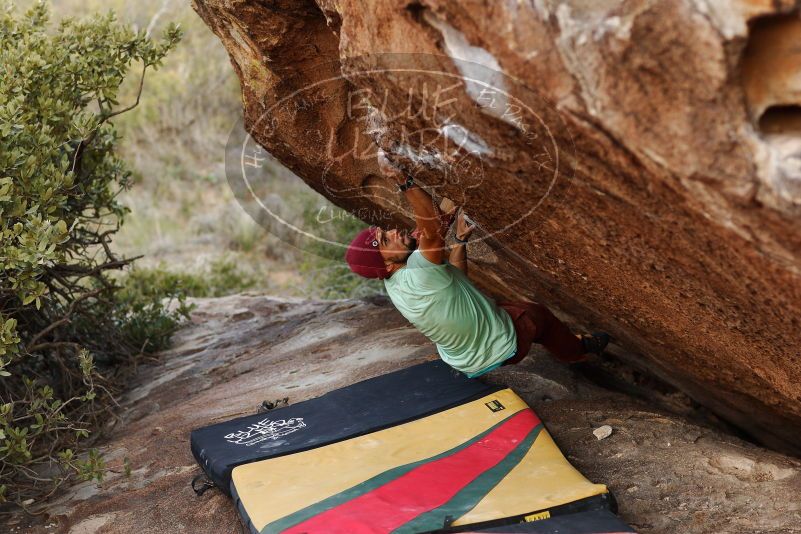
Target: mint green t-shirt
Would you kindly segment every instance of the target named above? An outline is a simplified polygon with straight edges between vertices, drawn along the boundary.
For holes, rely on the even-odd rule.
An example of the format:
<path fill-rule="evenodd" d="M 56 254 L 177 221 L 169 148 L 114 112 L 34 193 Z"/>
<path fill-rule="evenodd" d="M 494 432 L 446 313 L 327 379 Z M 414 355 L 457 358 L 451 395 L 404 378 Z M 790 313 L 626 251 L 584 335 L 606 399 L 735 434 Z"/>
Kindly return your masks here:
<path fill-rule="evenodd" d="M 426 259 L 418 249 L 409 256 L 406 265 L 384 281 L 387 293 L 399 312 L 435 344 L 442 359 L 451 366 L 471 376 L 476 376 L 496 367 L 516 353 L 516 336 L 510 316 L 476 288 L 461 270 L 448 263 L 435 264 Z"/>

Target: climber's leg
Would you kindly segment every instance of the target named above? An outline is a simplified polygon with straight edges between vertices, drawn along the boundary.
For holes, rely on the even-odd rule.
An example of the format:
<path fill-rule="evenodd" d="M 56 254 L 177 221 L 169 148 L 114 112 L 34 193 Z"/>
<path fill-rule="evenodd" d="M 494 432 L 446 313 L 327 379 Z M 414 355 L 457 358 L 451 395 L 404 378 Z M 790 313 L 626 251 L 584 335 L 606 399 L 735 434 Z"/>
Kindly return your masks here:
<path fill-rule="evenodd" d="M 505 310 L 510 316 L 513 322 L 517 340 L 516 350 L 515 355 L 505 361 L 502 365 L 510 365 L 518 363 L 524 359 L 530 350 L 534 338 L 536 334 L 536 326 L 526 312 L 528 302 L 501 302 L 498 306 Z"/>
<path fill-rule="evenodd" d="M 575 362 L 584 360 L 586 351 L 582 339 L 573 334 L 567 326 L 563 323 L 545 306 L 535 303 L 529 303 L 525 314 L 530 316 L 536 327 L 536 334 L 533 341 L 542 345 L 558 360 L 566 362 Z"/>
<path fill-rule="evenodd" d="M 517 347 L 514 355 L 502 364 L 509 365 L 518 363 L 524 359 L 530 350 L 532 343 L 542 344 L 557 360 L 570 363 L 584 361 L 588 353 L 601 354 L 610 340 L 609 335 L 605 333 L 597 333 L 578 337 L 545 306 L 531 302 L 504 302 L 498 304 L 511 316 L 517 338 Z"/>
<path fill-rule="evenodd" d="M 517 350 L 514 356 L 506 361 L 504 365 L 516 364 L 525 358 L 529 351 L 532 343 L 542 344 L 556 359 L 566 362 L 575 362 L 585 360 L 585 352 L 596 352 L 595 347 L 588 347 L 584 340 L 576 336 L 545 306 L 530 302 L 505 302 L 498 305 L 508 312 L 512 319 L 517 337 Z"/>

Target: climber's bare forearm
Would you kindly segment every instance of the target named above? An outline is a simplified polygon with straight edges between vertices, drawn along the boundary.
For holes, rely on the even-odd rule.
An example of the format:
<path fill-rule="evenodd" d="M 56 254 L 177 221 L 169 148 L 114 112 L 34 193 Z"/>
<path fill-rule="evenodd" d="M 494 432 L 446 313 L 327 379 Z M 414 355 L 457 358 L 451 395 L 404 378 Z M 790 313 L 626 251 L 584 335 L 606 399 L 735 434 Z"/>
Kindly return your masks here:
<path fill-rule="evenodd" d="M 418 247 L 422 255 L 432 263 L 441 264 L 445 257 L 445 241 L 440 231 L 439 212 L 433 201 L 432 197 L 424 190 L 416 185 L 414 185 L 405 191 L 405 196 L 412 206 L 418 230 Z"/>
<path fill-rule="evenodd" d="M 413 183 L 407 184 L 407 180 L 413 181 L 412 177 L 391 161 L 387 157 L 383 150 L 379 150 L 377 156 L 377 163 L 382 175 L 392 179 L 405 190 L 404 194 L 413 210 L 417 228 L 430 236 L 439 233 L 439 211 L 432 198 L 427 192 L 418 185 Z"/>
<path fill-rule="evenodd" d="M 449 263 L 457 267 L 466 275 L 468 274 L 466 243 L 475 228 L 475 224 L 469 221 L 463 210 L 459 207 L 456 217 L 456 224 L 455 235 L 456 243 L 452 248 L 450 254 Z"/>
<path fill-rule="evenodd" d="M 388 159 L 383 151 L 379 151 L 377 158 L 378 167 L 385 176 L 390 177 L 405 188 L 405 197 L 412 207 L 418 231 L 418 248 L 424 257 L 435 264 L 441 264 L 444 259 L 444 238 L 440 232 L 440 226 L 439 211 L 430 194 L 412 182 L 404 172 Z"/>
<path fill-rule="evenodd" d="M 466 275 L 468 274 L 468 270 L 466 250 L 466 245 L 458 243 L 451 248 L 449 258 L 449 263 L 462 271 Z"/>
<path fill-rule="evenodd" d="M 417 228 L 432 236 L 440 234 L 440 228 L 439 211 L 434 202 L 430 194 L 420 187 L 415 185 L 406 190 L 405 195 L 413 210 Z"/>

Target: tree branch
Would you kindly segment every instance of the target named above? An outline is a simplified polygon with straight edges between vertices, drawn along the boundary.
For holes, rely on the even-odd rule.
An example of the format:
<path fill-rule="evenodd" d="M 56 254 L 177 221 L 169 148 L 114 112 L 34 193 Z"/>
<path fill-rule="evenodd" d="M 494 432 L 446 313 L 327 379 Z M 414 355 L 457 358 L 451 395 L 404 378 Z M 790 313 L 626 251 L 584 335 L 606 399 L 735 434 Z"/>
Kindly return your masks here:
<path fill-rule="evenodd" d="M 141 76 L 139 82 L 138 90 L 135 102 L 131 106 L 112 112 L 108 114 L 103 117 L 98 125 L 102 124 L 112 117 L 123 113 L 131 110 L 138 106 L 142 92 L 145 75 L 146 70 L 148 65 L 143 62 L 143 67 Z"/>

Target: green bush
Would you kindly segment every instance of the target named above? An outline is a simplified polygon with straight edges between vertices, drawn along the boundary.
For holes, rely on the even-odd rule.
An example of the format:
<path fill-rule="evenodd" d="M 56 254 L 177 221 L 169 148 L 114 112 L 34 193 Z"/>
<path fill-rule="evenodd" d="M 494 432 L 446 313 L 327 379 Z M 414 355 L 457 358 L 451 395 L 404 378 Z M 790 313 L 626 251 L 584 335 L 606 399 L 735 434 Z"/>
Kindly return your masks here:
<path fill-rule="evenodd" d="M 256 276 L 242 271 L 234 261 L 221 258 L 212 262 L 206 271 L 198 273 L 182 272 L 178 273 L 169 271 L 162 266 L 158 268 L 134 268 L 123 280 L 125 294 L 146 296 L 151 295 L 161 295 L 170 291 L 180 291 L 181 295 L 192 297 L 218 297 L 237 293 L 258 287 L 260 281 Z"/>
<path fill-rule="evenodd" d="M 133 108 L 139 100 L 127 106 L 116 101 L 119 88 L 132 64 L 141 65 L 140 91 L 146 69 L 156 68 L 181 37 L 179 28 L 170 26 L 159 43 L 118 23 L 112 13 L 81 21 L 66 19 L 54 29 L 48 24 L 48 8 L 41 2 L 20 16 L 9 6 L 0 16 L 0 273 L 0 499 L 23 505 L 46 496 L 71 477 L 102 478 L 103 461 L 91 447 L 90 431 L 107 421 L 114 398 L 132 364 L 147 353 L 164 347 L 187 309 L 176 291 L 158 294 L 122 290 L 108 272 L 121 269 L 133 260 L 116 256 L 109 245 L 126 212 L 116 198 L 129 183 L 130 173 L 115 152 L 119 137 L 110 119 Z"/>

